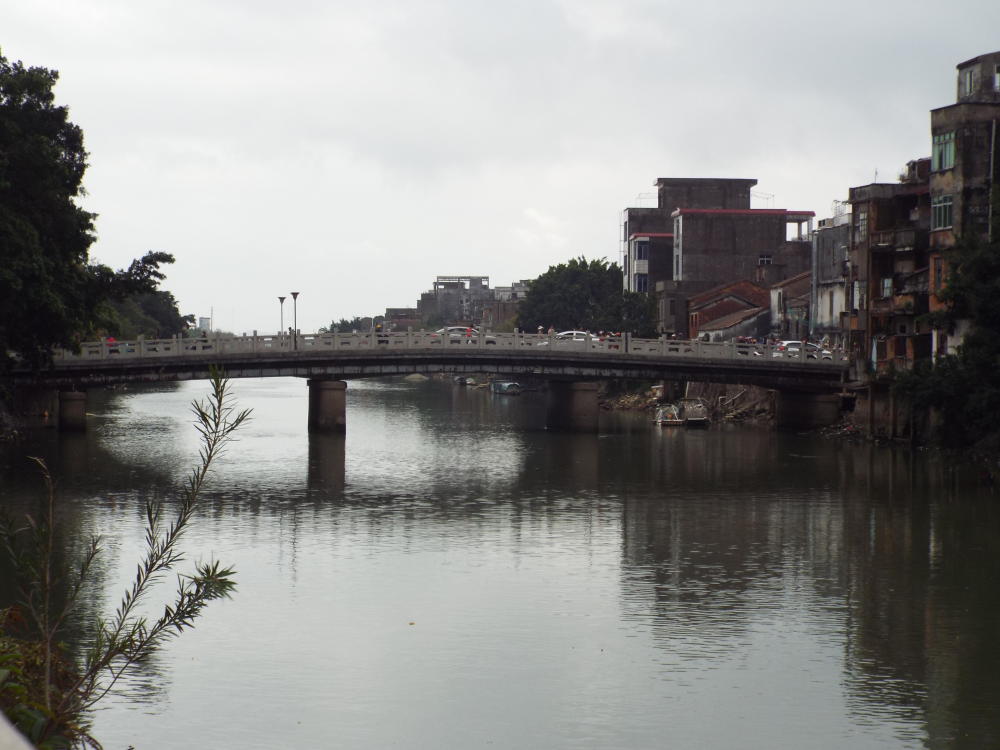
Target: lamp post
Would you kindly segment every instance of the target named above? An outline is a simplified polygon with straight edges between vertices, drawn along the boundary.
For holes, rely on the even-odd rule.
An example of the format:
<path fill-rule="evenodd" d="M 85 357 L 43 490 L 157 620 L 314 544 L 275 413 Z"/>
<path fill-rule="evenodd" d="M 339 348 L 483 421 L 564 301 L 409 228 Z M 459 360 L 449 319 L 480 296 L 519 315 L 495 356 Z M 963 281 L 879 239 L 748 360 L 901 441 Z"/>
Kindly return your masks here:
<path fill-rule="evenodd" d="M 278 296 L 280 312 L 280 318 L 279 335 L 284 335 L 283 318 L 283 304 L 286 298 L 285 296 Z"/>
<path fill-rule="evenodd" d="M 297 325 L 297 299 L 299 292 L 295 291 L 290 293 L 293 299 L 293 348 L 297 350 L 297 336 L 298 332 Z"/>

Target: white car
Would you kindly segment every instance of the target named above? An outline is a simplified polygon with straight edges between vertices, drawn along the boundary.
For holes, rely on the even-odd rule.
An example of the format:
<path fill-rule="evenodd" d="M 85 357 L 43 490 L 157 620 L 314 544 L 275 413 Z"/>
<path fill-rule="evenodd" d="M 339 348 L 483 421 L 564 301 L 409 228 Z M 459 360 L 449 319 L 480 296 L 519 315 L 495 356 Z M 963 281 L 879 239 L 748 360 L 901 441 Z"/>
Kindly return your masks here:
<path fill-rule="evenodd" d="M 783 340 L 775 343 L 774 348 L 773 357 L 788 357 L 792 358 L 801 356 L 803 342 L 799 340 Z M 818 358 L 827 359 L 834 359 L 831 351 L 822 348 L 818 345 L 811 342 L 805 342 L 805 346 L 806 358 L 814 359 Z"/>
<path fill-rule="evenodd" d="M 551 335 L 555 345 L 559 347 L 572 348 L 586 348 L 591 343 L 595 343 L 600 341 L 599 337 L 586 331 L 568 330 L 556 333 Z M 538 346 L 545 346 L 549 345 L 549 339 L 539 341 Z"/>
<path fill-rule="evenodd" d="M 439 329 L 434 332 L 434 336 L 443 338 L 447 337 L 449 343 L 471 343 L 478 340 L 480 333 L 478 329 L 470 326 L 449 326 Z M 488 334 L 485 337 L 485 343 L 496 345 L 496 337 Z"/>

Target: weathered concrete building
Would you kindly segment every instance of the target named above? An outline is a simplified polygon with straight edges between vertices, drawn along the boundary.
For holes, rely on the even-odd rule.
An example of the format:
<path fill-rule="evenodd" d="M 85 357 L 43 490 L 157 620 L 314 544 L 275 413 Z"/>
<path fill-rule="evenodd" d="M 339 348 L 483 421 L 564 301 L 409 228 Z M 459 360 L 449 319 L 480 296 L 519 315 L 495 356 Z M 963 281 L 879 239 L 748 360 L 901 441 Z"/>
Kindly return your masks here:
<path fill-rule="evenodd" d="M 1000 90 L 1000 51 L 978 56 L 957 65 L 957 103 L 931 111 L 932 152 L 929 185 L 931 208 L 929 284 L 931 292 L 930 305 L 934 310 L 941 306 L 934 293 L 941 289 L 947 272 L 943 251 L 955 245 L 958 238 L 988 240 L 997 238 L 1000 230 Z M 964 337 L 964 329 L 960 328 L 951 337 L 944 331 L 934 331 L 932 348 L 935 353 L 946 353 Z"/>
<path fill-rule="evenodd" d="M 850 222 L 851 217 L 849 204 L 837 202 L 834 217 L 819 220 L 818 225 L 812 236 L 813 250 L 810 333 L 815 337 L 828 341 L 831 346 L 844 347 L 846 339 L 842 316 L 847 307 L 846 300 L 846 281 L 849 270 Z"/>
<path fill-rule="evenodd" d="M 773 284 L 770 288 L 770 335 L 778 339 L 803 339 L 807 337 L 809 328 L 809 299 L 811 288 L 811 272 L 807 271 Z"/>
<path fill-rule="evenodd" d="M 493 290 L 489 287 L 489 276 L 437 276 L 431 290 L 422 294 L 418 303 L 420 317 L 424 324 L 431 326 L 461 324 L 469 324 L 480 320 L 485 307 L 493 301 Z"/>
<path fill-rule="evenodd" d="M 917 360 L 930 357 L 930 329 L 917 319 L 929 310 L 926 285 L 921 290 L 921 278 L 926 284 L 928 239 L 931 212 L 928 188 L 929 158 L 910 161 L 897 183 L 875 183 L 849 189 L 849 200 L 852 206 L 852 231 L 845 325 L 849 332 L 849 347 L 860 359 L 869 360 L 875 372 L 888 374 L 892 369 L 910 369 Z"/>
<path fill-rule="evenodd" d="M 659 178 L 655 184 L 657 191 L 657 208 L 624 208 L 622 221 L 623 261 L 623 284 L 626 291 L 655 293 L 658 282 L 673 280 L 673 212 L 680 207 L 715 209 L 750 209 L 751 188 L 757 184 L 756 179 L 710 178 Z"/>
<path fill-rule="evenodd" d="M 753 279 L 758 282 L 773 283 L 809 270 L 811 266 L 811 243 L 806 234 L 812 231 L 814 211 L 791 211 L 784 209 L 725 209 L 679 208 L 673 212 L 674 230 L 673 280 L 679 282 L 696 282 Z M 788 225 L 795 225 L 797 229 L 794 239 L 788 239 Z"/>

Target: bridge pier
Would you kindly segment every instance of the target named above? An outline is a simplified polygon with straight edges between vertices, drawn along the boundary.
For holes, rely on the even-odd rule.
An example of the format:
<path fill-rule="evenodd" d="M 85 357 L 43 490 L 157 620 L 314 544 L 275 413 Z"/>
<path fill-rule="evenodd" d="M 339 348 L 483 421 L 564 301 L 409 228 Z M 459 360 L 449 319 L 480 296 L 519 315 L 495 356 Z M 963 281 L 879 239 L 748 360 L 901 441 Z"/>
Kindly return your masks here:
<path fill-rule="evenodd" d="M 594 382 L 549 381 L 546 425 L 548 429 L 553 430 L 584 432 L 597 432 L 599 411 L 598 396 L 598 384 Z"/>
<path fill-rule="evenodd" d="M 307 381 L 309 390 L 308 427 L 310 431 L 325 433 L 346 433 L 346 382 L 338 380 L 322 379 L 310 379 Z"/>
<path fill-rule="evenodd" d="M 775 395 L 775 423 L 778 428 L 788 428 L 809 429 L 826 426 L 836 423 L 841 415 L 841 398 L 839 394 L 814 394 L 777 391 Z"/>
<path fill-rule="evenodd" d="M 73 432 L 81 432 L 86 430 L 86 391 L 60 391 L 58 405 L 58 427 L 60 431 Z"/>

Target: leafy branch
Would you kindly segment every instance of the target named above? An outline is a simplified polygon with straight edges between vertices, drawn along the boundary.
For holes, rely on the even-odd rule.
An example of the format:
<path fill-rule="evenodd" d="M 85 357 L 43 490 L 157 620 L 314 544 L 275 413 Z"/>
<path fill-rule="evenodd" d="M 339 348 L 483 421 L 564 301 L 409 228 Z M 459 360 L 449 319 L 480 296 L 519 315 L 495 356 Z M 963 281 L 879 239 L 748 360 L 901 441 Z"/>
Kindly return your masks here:
<path fill-rule="evenodd" d="M 192 403 L 196 429 L 201 437 L 199 460 L 185 483 L 176 513 L 170 521 L 162 498 L 146 502 L 145 553 L 116 610 L 108 620 L 99 619 L 78 676 L 62 690 L 53 689 L 53 663 L 59 659 L 58 634 L 74 606 L 100 548 L 100 538 L 91 538 L 72 577 L 58 572 L 55 560 L 54 483 L 42 459 L 33 459 L 41 469 L 47 491 L 47 500 L 38 519 L 28 516 L 24 527 L 17 528 L 9 522 L 0 527 L 0 539 L 17 572 L 23 608 L 37 633 L 44 654 L 42 704 L 50 736 L 65 734 L 74 737 L 77 744 L 99 748 L 99 744 L 81 728 L 81 719 L 102 699 L 128 670 L 154 653 L 165 641 L 192 627 L 209 602 L 230 596 L 235 589 L 234 570 L 215 561 L 196 563 L 194 573 L 177 575 L 177 591 L 154 621 L 139 613 L 139 606 L 154 586 L 186 559 L 179 545 L 197 510 L 198 502 L 212 464 L 223 453 L 238 428 L 250 417 L 250 410 L 238 410 L 230 404 L 229 381 L 213 369 L 209 399 Z M 67 593 L 61 607 L 53 604 L 54 593 L 68 580 Z"/>

